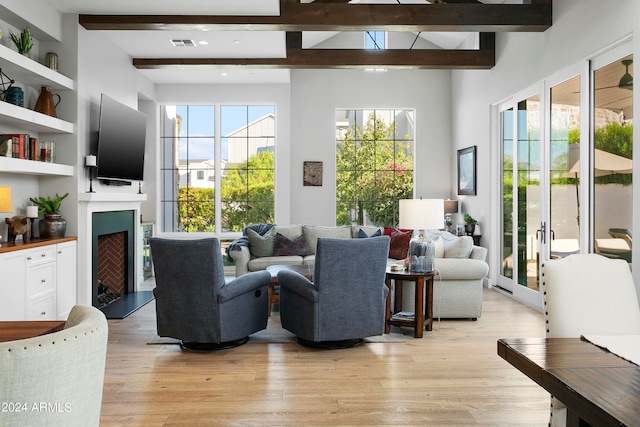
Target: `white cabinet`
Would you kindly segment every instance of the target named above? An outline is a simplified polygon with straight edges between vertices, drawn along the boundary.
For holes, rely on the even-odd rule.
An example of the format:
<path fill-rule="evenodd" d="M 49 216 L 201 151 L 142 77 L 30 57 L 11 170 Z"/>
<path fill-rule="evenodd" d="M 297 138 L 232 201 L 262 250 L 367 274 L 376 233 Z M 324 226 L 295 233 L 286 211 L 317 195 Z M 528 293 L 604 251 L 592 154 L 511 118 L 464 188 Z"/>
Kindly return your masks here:
<path fill-rule="evenodd" d="M 66 319 L 72 307 L 76 304 L 77 300 L 76 250 L 76 240 L 63 243 L 57 244 L 56 263 L 56 282 L 57 286 L 56 301 L 57 319 Z"/>
<path fill-rule="evenodd" d="M 71 308 L 76 302 L 76 240 L 60 242 L 0 253 L 0 270 L 2 274 L 0 281 L 0 320 L 43 320 L 66 319 Z"/>
<path fill-rule="evenodd" d="M 23 320 L 25 317 L 25 293 L 27 270 L 27 259 L 25 251 L 17 251 L 0 254 L 0 320 Z"/>

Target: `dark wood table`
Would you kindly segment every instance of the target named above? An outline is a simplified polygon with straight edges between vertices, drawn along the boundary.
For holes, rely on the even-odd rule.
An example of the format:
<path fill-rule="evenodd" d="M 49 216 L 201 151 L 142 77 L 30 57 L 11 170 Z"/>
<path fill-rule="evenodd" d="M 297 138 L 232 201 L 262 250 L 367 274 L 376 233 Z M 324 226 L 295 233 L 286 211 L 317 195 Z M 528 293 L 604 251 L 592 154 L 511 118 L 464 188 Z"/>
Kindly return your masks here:
<path fill-rule="evenodd" d="M 312 280 L 312 277 L 315 265 L 309 264 L 300 265 L 299 263 L 294 265 L 273 265 L 266 268 L 266 269 L 271 275 L 271 281 L 268 290 L 268 297 L 269 303 L 268 314 L 270 317 L 272 305 L 279 303 L 279 283 L 277 277 L 278 272 L 284 270 L 294 271 L 306 277 L 307 279 Z"/>
<path fill-rule="evenodd" d="M 15 340 L 30 338 L 62 330 L 65 325 L 65 321 L 56 320 L 54 321 L 0 321 L 0 342 L 14 341 Z"/>
<path fill-rule="evenodd" d="M 640 426 L 640 367 L 586 341 L 576 338 L 530 338 L 498 339 L 497 348 L 498 355 L 522 372 L 567 406 L 567 426 Z"/>
<path fill-rule="evenodd" d="M 385 282 L 389 290 L 386 303 L 385 326 L 385 333 L 390 333 L 390 325 L 413 327 L 415 338 L 422 338 L 425 327 L 427 331 L 432 331 L 433 315 L 433 282 L 434 272 L 426 273 L 411 272 L 407 270 L 392 271 L 389 267 L 386 272 Z M 397 281 L 412 281 L 415 285 L 415 304 L 414 315 L 412 319 L 398 318 L 396 314 L 402 311 L 402 286 L 397 283 Z M 391 313 L 391 294 L 393 288 L 394 290 L 394 311 Z M 392 281 L 396 282 L 392 289 Z M 425 283 L 427 287 L 425 299 Z"/>

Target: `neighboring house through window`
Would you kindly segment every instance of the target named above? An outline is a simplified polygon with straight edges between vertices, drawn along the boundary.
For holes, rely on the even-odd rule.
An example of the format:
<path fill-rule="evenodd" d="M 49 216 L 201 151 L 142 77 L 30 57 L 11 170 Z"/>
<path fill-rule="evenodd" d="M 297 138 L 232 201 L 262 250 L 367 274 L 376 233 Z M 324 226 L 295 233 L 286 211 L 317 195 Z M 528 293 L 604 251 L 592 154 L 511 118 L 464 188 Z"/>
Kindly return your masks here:
<path fill-rule="evenodd" d="M 168 105 L 162 107 L 162 153 L 161 168 L 162 194 L 161 199 L 162 231 L 217 232 L 241 231 L 246 224 L 264 222 L 273 222 L 274 204 L 275 107 L 271 105 L 264 106 L 242 105 Z M 216 112 L 220 118 L 219 123 L 215 123 Z"/>

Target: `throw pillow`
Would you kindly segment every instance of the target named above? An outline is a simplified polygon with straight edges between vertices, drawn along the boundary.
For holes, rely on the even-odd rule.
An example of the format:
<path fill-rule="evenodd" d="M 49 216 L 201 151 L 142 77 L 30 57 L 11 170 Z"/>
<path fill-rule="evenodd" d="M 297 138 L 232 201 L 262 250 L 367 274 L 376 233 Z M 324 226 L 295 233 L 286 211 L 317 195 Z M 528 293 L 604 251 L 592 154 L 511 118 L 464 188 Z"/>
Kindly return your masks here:
<path fill-rule="evenodd" d="M 261 235 L 257 232 L 251 229 L 247 229 L 246 231 L 249 242 L 249 247 L 251 254 L 256 257 L 269 257 L 274 255 L 275 237 L 276 233 L 274 228 L 270 228 L 264 235 Z"/>
<path fill-rule="evenodd" d="M 435 250 L 435 258 L 443 258 L 444 256 L 444 242 L 443 237 L 439 236 L 436 238 L 432 240 L 434 240 Z"/>
<path fill-rule="evenodd" d="M 277 233 L 275 239 L 275 245 L 274 256 L 288 256 L 290 255 L 305 256 L 310 254 L 307 244 L 306 238 L 302 235 L 292 240 L 282 234 Z"/>
<path fill-rule="evenodd" d="M 473 241 L 472 237 L 468 236 L 462 236 L 454 240 L 444 242 L 444 258 L 469 258 L 470 255 L 473 248 Z"/>
<path fill-rule="evenodd" d="M 381 230 L 379 229 L 374 232 L 370 235 L 366 235 L 368 234 L 362 229 L 359 229 L 358 232 L 358 238 L 362 238 L 377 237 L 382 235 Z"/>
<path fill-rule="evenodd" d="M 398 259 L 404 259 L 408 257 L 409 243 L 412 235 L 412 231 L 407 231 L 405 232 L 398 230 L 391 232 L 390 236 L 391 242 L 390 240 L 389 258 Z"/>

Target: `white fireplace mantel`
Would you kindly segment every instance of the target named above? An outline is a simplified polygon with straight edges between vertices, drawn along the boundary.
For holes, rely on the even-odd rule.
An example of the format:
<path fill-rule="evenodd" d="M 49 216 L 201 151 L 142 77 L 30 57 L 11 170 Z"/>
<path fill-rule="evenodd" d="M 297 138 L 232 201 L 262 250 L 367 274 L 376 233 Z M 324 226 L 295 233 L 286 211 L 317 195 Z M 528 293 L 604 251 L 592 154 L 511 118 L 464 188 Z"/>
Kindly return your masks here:
<path fill-rule="evenodd" d="M 142 193 L 108 193 L 98 192 L 94 193 L 80 193 L 78 197 L 80 208 L 80 223 L 84 227 L 78 235 L 80 272 L 78 283 L 78 303 L 92 305 L 92 246 L 93 212 L 135 211 L 134 218 L 135 222 L 134 227 L 136 235 L 134 239 L 136 254 L 141 248 L 137 247 L 139 241 L 140 225 L 140 211 L 141 203 L 147 200 L 147 195 Z M 137 271 L 137 265 L 140 261 L 138 257 L 134 257 L 135 271 Z M 134 275 L 136 281 L 135 288 L 139 289 L 138 276 Z"/>

